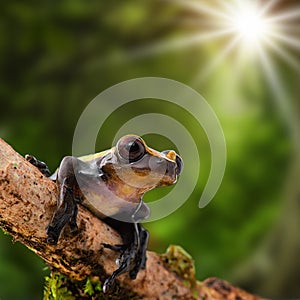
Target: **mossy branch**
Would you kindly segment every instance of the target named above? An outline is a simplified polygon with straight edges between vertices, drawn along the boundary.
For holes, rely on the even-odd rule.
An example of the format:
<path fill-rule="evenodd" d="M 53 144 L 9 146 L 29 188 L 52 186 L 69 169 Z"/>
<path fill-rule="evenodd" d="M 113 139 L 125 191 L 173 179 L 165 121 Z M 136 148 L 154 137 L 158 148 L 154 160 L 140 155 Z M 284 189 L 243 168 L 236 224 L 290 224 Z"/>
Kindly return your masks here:
<path fill-rule="evenodd" d="M 118 233 L 113 230 L 83 207 L 79 208 L 78 218 L 79 232 L 76 236 L 72 235 L 67 227 L 57 245 L 50 245 L 46 243 L 46 229 L 56 205 L 57 191 L 56 185 L 52 181 L 45 177 L 33 166 L 7 144 L 0 138 L 0 227 L 7 232 L 16 240 L 24 244 L 47 262 L 52 270 L 58 271 L 69 278 L 68 285 L 85 282 L 81 289 L 86 291 L 88 298 L 91 291 L 91 280 L 97 279 L 101 282 L 116 269 L 115 261 L 117 254 L 101 246 L 102 243 L 115 244 L 122 243 Z M 118 278 L 116 289 L 124 295 L 139 299 L 251 299 L 259 299 L 259 298 L 246 293 L 224 281 L 213 278 L 200 283 L 195 281 L 195 284 L 187 284 L 186 274 L 180 274 L 167 264 L 164 256 L 148 251 L 146 256 L 148 257 L 146 270 L 140 271 L 136 280 L 132 280 L 125 274 Z M 100 299 L 114 299 L 113 294 L 104 296 L 98 287 L 97 292 Z M 126 299 L 118 295 L 115 299 Z"/>

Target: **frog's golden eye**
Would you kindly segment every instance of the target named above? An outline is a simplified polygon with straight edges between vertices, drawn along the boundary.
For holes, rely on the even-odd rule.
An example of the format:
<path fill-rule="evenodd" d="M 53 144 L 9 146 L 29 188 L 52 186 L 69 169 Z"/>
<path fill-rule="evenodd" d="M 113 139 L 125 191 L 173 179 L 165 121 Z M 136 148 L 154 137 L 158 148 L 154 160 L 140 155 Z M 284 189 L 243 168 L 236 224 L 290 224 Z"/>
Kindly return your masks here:
<path fill-rule="evenodd" d="M 119 155 L 124 159 L 130 163 L 135 162 L 139 160 L 145 155 L 146 151 L 145 146 L 141 139 L 136 136 L 125 136 L 119 140 L 116 147 Z"/>

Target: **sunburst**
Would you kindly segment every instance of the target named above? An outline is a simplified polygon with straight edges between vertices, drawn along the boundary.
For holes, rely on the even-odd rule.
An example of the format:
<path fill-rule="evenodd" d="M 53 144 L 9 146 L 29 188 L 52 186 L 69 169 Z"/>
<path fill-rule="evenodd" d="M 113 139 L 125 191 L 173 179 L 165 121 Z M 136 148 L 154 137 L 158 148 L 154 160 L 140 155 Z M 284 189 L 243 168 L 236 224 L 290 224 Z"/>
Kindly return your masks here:
<path fill-rule="evenodd" d="M 280 7 L 283 1 L 277 0 L 262 1 L 254 0 L 233 0 L 229 1 L 217 0 L 213 0 L 209 2 L 200 0 L 176 0 L 172 2 L 197 12 L 204 18 L 210 19 L 210 24 L 213 24 L 212 28 L 208 28 L 203 41 L 214 40 L 218 38 L 226 37 L 227 43 L 215 58 L 214 60 L 209 63 L 209 67 L 204 68 L 204 72 L 200 72 L 202 77 L 206 77 L 210 75 L 226 57 L 233 51 L 239 51 L 244 58 L 256 56 L 260 59 L 265 60 L 262 66 L 266 65 L 265 55 L 261 55 L 262 50 L 266 52 L 267 57 L 271 51 L 275 54 L 298 72 L 300 72 L 300 63 L 295 53 L 300 51 L 300 40 L 299 36 L 300 32 L 297 28 L 297 24 L 300 20 L 300 6 L 296 6 L 285 8 Z M 266 74 L 268 74 L 267 70 L 263 69 Z M 274 68 L 274 62 L 271 63 Z"/>
<path fill-rule="evenodd" d="M 193 85 L 196 85 L 210 78 L 213 73 L 233 52 L 237 52 L 235 65 L 239 67 L 246 67 L 253 62 L 253 57 L 257 60 L 273 94 L 276 102 L 290 130 L 298 134 L 295 130 L 295 118 L 293 110 L 286 99 L 288 99 L 288 93 L 280 77 L 280 73 L 277 68 L 277 62 L 279 58 L 298 74 L 300 73 L 300 63 L 299 59 L 300 49 L 300 6 L 283 0 L 161 0 L 172 5 L 177 5 L 191 12 L 193 20 L 199 18 L 199 31 L 171 40 L 165 40 L 137 49 L 131 53 L 132 57 L 146 56 L 186 47 L 201 46 L 212 41 L 220 41 L 220 49 L 214 57 L 204 65 L 199 66 L 199 72 L 194 77 Z"/>
<path fill-rule="evenodd" d="M 282 6 L 287 2 L 283 0 L 212 0 L 208 1 L 204 0 L 161 0 L 172 5 L 179 5 L 185 10 L 192 11 L 194 20 L 197 13 L 199 16 L 199 32 L 187 34 L 182 37 L 178 37 L 172 40 L 165 40 L 133 50 L 128 56 L 134 58 L 175 50 L 180 48 L 205 45 L 207 42 L 222 40 L 225 44 L 220 47 L 219 53 L 205 66 L 201 66 L 201 71 L 195 76 L 196 80 L 202 80 L 207 79 L 220 64 L 234 51 L 239 51 L 238 57 L 245 59 L 255 56 L 260 60 L 262 60 L 261 65 L 270 83 L 275 79 L 270 77 L 270 68 L 275 69 L 275 62 L 268 56 L 272 53 L 300 73 L 300 63 L 298 54 L 300 51 L 300 5 L 296 6 Z M 202 25 L 206 20 L 212 26 L 203 28 Z"/>

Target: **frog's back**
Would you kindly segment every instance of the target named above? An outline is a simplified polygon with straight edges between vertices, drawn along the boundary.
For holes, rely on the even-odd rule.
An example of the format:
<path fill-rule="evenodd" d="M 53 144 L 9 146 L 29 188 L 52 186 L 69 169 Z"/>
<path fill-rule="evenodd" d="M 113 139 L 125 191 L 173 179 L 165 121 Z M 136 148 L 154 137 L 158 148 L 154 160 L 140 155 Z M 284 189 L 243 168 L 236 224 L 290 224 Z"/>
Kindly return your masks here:
<path fill-rule="evenodd" d="M 80 159 L 82 161 L 87 162 L 92 161 L 99 158 L 103 157 L 111 152 L 111 149 L 107 150 L 105 150 L 97 153 L 86 155 L 77 158 Z M 59 168 L 57 168 L 53 174 L 49 177 L 50 179 L 55 181 L 56 179 Z"/>
<path fill-rule="evenodd" d="M 78 158 L 83 161 L 86 162 L 92 161 L 92 160 L 100 158 L 110 153 L 111 151 L 111 149 L 107 150 L 105 150 L 97 153 L 86 155 L 79 157 Z"/>

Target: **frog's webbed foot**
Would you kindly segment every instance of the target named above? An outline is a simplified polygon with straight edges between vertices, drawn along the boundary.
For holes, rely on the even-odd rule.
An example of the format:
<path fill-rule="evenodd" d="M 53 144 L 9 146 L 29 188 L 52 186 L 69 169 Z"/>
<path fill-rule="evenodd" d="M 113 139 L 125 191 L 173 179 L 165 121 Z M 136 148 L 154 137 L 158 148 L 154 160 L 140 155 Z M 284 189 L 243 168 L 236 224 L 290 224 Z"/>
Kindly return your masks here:
<path fill-rule="evenodd" d="M 127 244 L 117 245 L 101 244 L 106 248 L 108 248 L 115 251 L 120 252 L 120 255 L 116 262 L 118 269 L 113 272 L 111 276 L 106 279 L 103 286 L 103 291 L 106 292 L 112 287 L 114 283 L 116 278 L 123 273 L 128 272 L 131 279 L 135 279 L 140 269 L 145 269 L 146 265 L 146 251 L 148 243 L 149 235 L 148 231 L 145 229 L 138 223 L 133 224 L 131 223 L 134 233 L 133 240 Z M 126 237 L 123 239 L 126 240 Z"/>
<path fill-rule="evenodd" d="M 48 167 L 45 162 L 40 161 L 36 158 L 34 156 L 30 155 L 26 154 L 28 155 L 25 155 L 25 159 L 33 165 L 39 169 L 42 174 L 48 177 L 51 175 L 50 171 Z"/>

